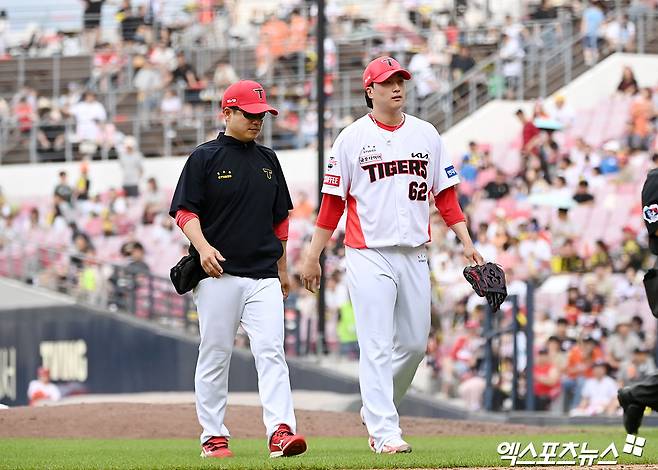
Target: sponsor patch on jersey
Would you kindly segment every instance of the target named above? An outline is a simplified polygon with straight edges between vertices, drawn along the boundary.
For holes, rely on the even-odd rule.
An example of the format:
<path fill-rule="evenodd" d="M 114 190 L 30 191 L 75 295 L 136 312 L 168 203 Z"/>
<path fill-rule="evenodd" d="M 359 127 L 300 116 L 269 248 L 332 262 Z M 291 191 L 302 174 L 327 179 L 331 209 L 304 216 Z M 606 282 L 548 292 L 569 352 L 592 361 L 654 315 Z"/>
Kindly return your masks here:
<path fill-rule="evenodd" d="M 415 158 L 420 159 L 429 160 L 429 154 L 428 152 L 424 152 L 420 151 L 422 152 L 412 152 L 410 156 L 411 158 Z"/>
<path fill-rule="evenodd" d="M 425 263 L 427 262 L 427 254 L 425 253 L 419 253 L 417 256 L 418 262 Z"/>
<path fill-rule="evenodd" d="M 338 187 L 340 184 L 340 176 L 334 175 L 325 174 L 324 179 L 324 184 L 331 186 Z"/>
<path fill-rule="evenodd" d="M 362 147 L 362 149 L 359 155 L 359 160 L 360 166 L 362 166 L 377 162 L 381 162 L 383 160 L 382 153 L 377 151 L 376 145 L 367 145 Z"/>
<path fill-rule="evenodd" d="M 651 204 L 651 205 L 643 207 L 643 217 L 649 224 L 658 222 L 658 204 Z"/>
<path fill-rule="evenodd" d="M 448 178 L 449 178 L 453 177 L 457 175 L 457 173 L 453 165 L 450 166 L 445 168 L 445 171 Z"/>
<path fill-rule="evenodd" d="M 338 160 L 333 156 L 331 156 L 328 161 L 327 168 L 330 169 L 337 165 L 338 164 Z"/>

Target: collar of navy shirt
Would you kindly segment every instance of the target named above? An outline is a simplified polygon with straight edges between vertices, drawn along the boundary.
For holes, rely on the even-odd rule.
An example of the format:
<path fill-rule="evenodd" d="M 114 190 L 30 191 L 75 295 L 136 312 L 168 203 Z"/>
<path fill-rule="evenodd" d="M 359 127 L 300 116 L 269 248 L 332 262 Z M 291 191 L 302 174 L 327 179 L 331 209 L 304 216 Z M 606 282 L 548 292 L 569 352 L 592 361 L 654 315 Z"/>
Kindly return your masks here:
<path fill-rule="evenodd" d="M 255 146 L 256 144 L 254 140 L 246 142 L 241 141 L 231 136 L 226 135 L 224 132 L 220 132 L 217 139 L 220 143 L 224 145 L 245 148 L 250 148 Z"/>

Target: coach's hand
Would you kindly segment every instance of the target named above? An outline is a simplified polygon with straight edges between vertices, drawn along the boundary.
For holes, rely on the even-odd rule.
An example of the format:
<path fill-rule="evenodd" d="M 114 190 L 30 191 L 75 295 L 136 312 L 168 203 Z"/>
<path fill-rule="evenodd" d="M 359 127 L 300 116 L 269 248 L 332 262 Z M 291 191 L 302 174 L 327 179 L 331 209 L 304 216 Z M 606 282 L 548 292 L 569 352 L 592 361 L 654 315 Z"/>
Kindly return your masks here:
<path fill-rule="evenodd" d="M 283 298 L 285 300 L 287 299 L 290 291 L 290 282 L 289 277 L 287 271 L 283 271 L 279 270 L 278 273 L 279 279 L 280 281 Z"/>
<path fill-rule="evenodd" d="M 313 293 L 317 292 L 319 288 L 320 284 L 321 272 L 321 267 L 318 259 L 307 257 L 302 267 L 300 275 L 303 285 L 307 290 Z"/>
<path fill-rule="evenodd" d="M 473 244 L 468 244 L 464 246 L 463 256 L 464 255 L 470 265 L 484 265 L 484 260 L 482 256 L 475 248 Z"/>
<path fill-rule="evenodd" d="M 220 262 L 226 261 L 220 252 L 210 245 L 208 246 L 199 251 L 201 264 L 205 272 L 210 276 L 214 278 L 219 278 L 223 272 Z"/>

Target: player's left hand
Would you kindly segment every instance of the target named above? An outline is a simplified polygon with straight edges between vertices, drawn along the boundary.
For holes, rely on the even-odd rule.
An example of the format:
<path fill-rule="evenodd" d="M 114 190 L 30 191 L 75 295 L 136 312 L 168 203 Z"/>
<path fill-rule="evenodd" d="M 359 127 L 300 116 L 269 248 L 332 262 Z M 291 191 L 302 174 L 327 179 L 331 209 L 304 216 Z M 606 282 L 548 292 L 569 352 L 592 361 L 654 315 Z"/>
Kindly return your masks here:
<path fill-rule="evenodd" d="M 283 299 L 286 300 L 289 294 L 290 290 L 290 282 L 289 277 L 287 271 L 279 271 L 278 274 L 281 285 L 281 290 L 283 295 Z"/>
<path fill-rule="evenodd" d="M 470 265 L 484 265 L 484 260 L 482 256 L 475 248 L 473 244 L 465 245 L 463 254 L 466 259 Z"/>

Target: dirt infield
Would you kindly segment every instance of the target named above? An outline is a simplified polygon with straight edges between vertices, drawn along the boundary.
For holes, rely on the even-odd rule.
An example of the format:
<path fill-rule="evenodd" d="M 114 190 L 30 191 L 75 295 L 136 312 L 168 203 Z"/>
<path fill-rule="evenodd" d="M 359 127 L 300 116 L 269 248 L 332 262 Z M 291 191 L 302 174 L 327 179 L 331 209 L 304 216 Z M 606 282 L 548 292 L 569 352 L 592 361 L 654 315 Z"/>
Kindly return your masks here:
<path fill-rule="evenodd" d="M 104 404 L 83 404 L 29 408 L 19 407 L 0 411 L 0 437 L 89 438 L 126 438 L 130 439 L 149 438 L 193 438 L 199 435 L 200 429 L 193 404 L 182 404 L 102 403 Z M 542 427 L 432 419 L 403 417 L 401 423 L 406 435 L 465 435 L 524 434 L 560 432 L 565 428 L 553 429 Z M 363 436 L 365 431 L 357 413 L 345 413 L 297 410 L 298 430 L 308 436 Z M 262 422 L 262 411 L 261 407 L 241 406 L 229 406 L 225 422 L 234 438 L 254 438 L 263 437 L 265 432 Z"/>

